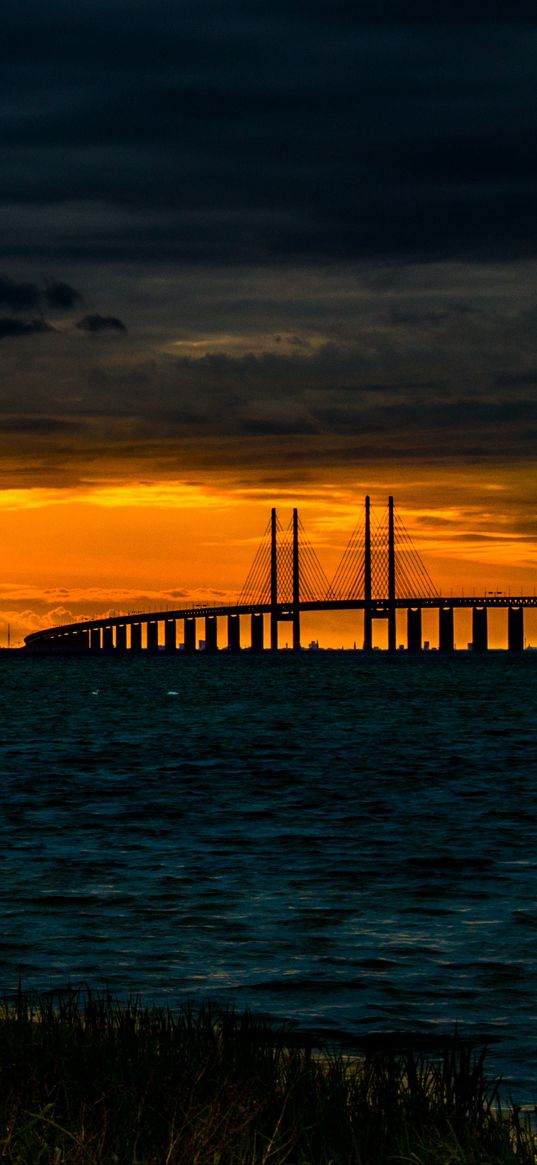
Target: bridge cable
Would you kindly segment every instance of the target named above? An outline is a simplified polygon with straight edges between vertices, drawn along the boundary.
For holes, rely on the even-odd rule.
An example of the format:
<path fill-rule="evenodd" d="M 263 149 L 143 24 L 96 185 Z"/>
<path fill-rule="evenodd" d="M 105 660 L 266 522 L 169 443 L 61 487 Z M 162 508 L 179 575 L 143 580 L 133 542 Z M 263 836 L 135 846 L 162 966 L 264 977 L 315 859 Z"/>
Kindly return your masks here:
<path fill-rule="evenodd" d="M 410 584 L 409 597 L 438 597 L 438 591 L 400 516 L 396 510 L 395 519 L 396 538 L 401 548 L 398 567 L 400 575 L 405 579 L 409 578 Z"/>
<path fill-rule="evenodd" d="M 352 532 L 343 552 L 342 556 L 334 574 L 327 597 L 334 599 L 363 598 L 365 590 L 364 533 L 364 522 L 358 524 Z"/>

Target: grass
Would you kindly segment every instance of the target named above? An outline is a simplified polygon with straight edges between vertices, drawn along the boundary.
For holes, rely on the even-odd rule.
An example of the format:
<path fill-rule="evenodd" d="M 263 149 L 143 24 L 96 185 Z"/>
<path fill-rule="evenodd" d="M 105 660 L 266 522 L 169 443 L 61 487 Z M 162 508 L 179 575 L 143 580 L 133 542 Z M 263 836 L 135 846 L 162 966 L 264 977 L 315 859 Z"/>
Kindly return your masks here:
<path fill-rule="evenodd" d="M 453 1039 L 438 1057 L 380 1050 L 356 1060 L 328 1052 L 320 1056 L 296 1040 L 290 1028 L 277 1029 L 247 1013 L 213 1014 L 209 1008 L 172 1010 L 144 1007 L 136 1000 L 123 1005 L 107 995 L 69 991 L 41 996 L 20 995 L 0 1005 L 0 1160 L 22 1165 L 389 1165 L 536 1165 L 534 1137 L 514 1112 L 500 1109 L 496 1086 L 487 1081 L 482 1057 Z"/>

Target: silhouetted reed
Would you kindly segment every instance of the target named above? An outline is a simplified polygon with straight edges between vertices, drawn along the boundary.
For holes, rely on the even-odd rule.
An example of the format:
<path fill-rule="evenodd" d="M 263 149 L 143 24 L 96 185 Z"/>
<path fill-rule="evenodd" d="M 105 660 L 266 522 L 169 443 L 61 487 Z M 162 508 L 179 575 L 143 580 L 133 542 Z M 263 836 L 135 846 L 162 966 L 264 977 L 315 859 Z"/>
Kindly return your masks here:
<path fill-rule="evenodd" d="M 275 1028 L 248 1013 L 144 1007 L 137 999 L 125 1003 L 85 990 L 35 996 L 22 994 L 0 1006 L 0 1040 L 2 1049 L 0 1159 L 20 1165 L 385 1165 L 403 1162 L 426 1165 L 535 1165 L 534 1140 L 529 1129 L 499 1104 L 497 1087 L 486 1080 L 482 1055 L 477 1056 L 456 1039 L 447 1043 L 443 1055 L 426 1057 L 383 1049 L 354 1059 L 335 1052 L 315 1053 L 288 1028 Z"/>

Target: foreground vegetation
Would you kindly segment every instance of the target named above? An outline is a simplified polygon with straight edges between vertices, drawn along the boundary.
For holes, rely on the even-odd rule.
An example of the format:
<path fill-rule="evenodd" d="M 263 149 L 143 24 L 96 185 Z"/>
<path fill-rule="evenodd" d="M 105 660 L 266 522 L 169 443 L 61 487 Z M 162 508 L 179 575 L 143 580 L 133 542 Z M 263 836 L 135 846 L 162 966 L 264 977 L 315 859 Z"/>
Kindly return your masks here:
<path fill-rule="evenodd" d="M 0 1005 L 0 1160 L 23 1165 L 253 1165 L 471 1165 L 535 1165 L 532 1134 L 510 1113 L 500 1111 L 496 1088 L 485 1080 L 482 1058 L 453 1041 L 438 1058 L 380 1050 L 355 1061 L 333 1053 L 320 1056 L 296 1042 L 290 1030 L 276 1030 L 248 1014 L 212 1015 L 209 1009 L 172 1011 L 145 1008 L 136 1002 L 121 1004 L 107 997 L 67 992 L 45 997 L 18 996 L 17 1001 Z"/>

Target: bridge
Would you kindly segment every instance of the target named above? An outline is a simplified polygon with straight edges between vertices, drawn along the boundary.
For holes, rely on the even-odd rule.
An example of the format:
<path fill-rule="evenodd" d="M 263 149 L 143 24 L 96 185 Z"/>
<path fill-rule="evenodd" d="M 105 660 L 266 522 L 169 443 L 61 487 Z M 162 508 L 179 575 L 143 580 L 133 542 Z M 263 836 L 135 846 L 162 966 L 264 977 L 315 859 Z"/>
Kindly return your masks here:
<path fill-rule="evenodd" d="M 209 655 L 218 651 L 218 619 L 227 622 L 227 651 L 241 651 L 241 615 L 250 618 L 250 650 L 254 653 L 279 650 L 279 624 L 292 625 L 292 650 L 301 651 L 301 613 L 343 610 L 362 612 L 358 622 L 364 651 L 372 651 L 374 621 L 383 620 L 387 623 L 388 652 L 396 651 L 396 611 L 406 610 L 407 651 L 417 653 L 423 650 L 422 611 L 435 608 L 438 619 L 438 645 L 441 653 L 455 650 L 454 613 L 458 608 L 471 609 L 473 651 L 484 652 L 489 648 L 488 610 L 503 607 L 507 616 L 507 648 L 515 653 L 524 649 L 524 611 L 537 606 L 537 597 L 487 593 L 481 596 L 442 596 L 437 590 L 390 498 L 382 518 L 373 525 L 370 498 L 366 496 L 362 518 L 351 535 L 332 581 L 328 580 L 315 551 L 306 537 L 295 507 L 289 527 L 282 528 L 274 508 L 237 603 L 216 605 L 197 604 L 170 610 L 122 614 L 51 627 L 25 636 L 26 650 L 33 654 L 78 654 L 193 653 L 201 648 Z M 203 628 L 203 639 L 197 640 L 199 623 Z"/>

